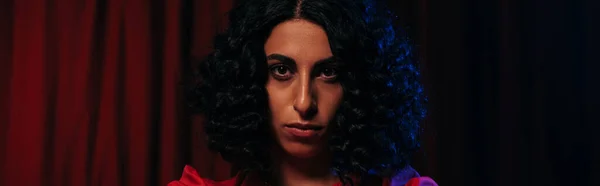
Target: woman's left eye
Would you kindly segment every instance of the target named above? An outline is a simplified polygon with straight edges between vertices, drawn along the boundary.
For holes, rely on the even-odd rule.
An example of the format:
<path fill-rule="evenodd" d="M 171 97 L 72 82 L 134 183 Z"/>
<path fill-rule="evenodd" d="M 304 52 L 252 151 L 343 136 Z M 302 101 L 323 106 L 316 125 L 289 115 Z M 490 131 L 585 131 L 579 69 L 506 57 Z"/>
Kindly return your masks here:
<path fill-rule="evenodd" d="M 336 69 L 332 68 L 323 68 L 319 76 L 327 79 L 333 79 L 333 78 L 337 77 L 337 73 Z"/>

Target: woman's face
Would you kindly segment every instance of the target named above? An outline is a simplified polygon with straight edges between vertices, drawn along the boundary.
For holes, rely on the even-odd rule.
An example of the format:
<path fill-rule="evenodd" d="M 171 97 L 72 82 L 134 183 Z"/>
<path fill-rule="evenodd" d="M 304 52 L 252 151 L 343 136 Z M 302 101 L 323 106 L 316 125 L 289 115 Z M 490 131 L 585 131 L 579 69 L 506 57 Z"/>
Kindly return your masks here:
<path fill-rule="evenodd" d="M 333 57 L 326 33 L 320 26 L 308 21 L 300 19 L 294 19 L 282 23 L 276 26 L 267 40 L 264 46 L 269 69 L 269 76 L 266 86 L 269 98 L 269 103 L 271 114 L 271 123 L 275 138 L 284 151 L 293 157 L 304 158 L 312 157 L 327 149 L 327 134 L 329 123 L 333 119 L 342 100 L 343 90 L 337 79 L 338 70 L 336 62 Z"/>

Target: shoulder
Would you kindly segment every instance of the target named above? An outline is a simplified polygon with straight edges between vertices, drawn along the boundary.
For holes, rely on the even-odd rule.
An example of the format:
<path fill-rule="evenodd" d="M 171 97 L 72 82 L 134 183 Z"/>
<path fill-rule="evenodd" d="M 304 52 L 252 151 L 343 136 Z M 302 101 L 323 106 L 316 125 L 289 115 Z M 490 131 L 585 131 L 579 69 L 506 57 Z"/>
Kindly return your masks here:
<path fill-rule="evenodd" d="M 387 178 L 383 179 L 383 186 L 438 186 L 436 182 L 432 179 L 430 177 L 418 175 L 420 174 L 415 170 L 412 167 L 408 166 L 408 167 L 398 172 L 392 177 Z"/>
<path fill-rule="evenodd" d="M 409 180 L 406 184 L 403 185 L 407 186 L 438 186 L 438 185 L 434 180 L 429 177 L 416 177 L 418 178 L 413 178 Z M 392 184 L 391 186 L 393 186 Z"/>
<path fill-rule="evenodd" d="M 438 185 L 434 180 L 429 177 L 416 177 L 405 181 L 398 182 L 398 181 L 393 179 L 393 178 L 384 179 L 383 186 L 438 186 Z"/>
<path fill-rule="evenodd" d="M 173 181 L 168 184 L 168 186 L 235 186 L 237 177 L 222 181 L 218 181 L 212 180 L 206 178 L 202 178 L 193 167 L 189 166 L 185 166 L 181 177 L 179 180 Z"/>

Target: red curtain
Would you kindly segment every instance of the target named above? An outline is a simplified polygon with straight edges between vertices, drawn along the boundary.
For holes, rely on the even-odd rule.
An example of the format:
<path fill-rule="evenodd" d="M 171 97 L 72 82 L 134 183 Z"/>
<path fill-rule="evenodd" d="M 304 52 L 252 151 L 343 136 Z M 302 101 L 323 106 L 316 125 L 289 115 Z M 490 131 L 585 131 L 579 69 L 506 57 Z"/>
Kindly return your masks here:
<path fill-rule="evenodd" d="M 12 186 L 21 185 L 166 185 L 170 180 L 179 179 L 184 164 L 192 164 L 204 176 L 216 179 L 229 178 L 230 167 L 215 154 L 208 151 L 201 135 L 201 117 L 190 115 L 183 101 L 183 87 L 190 70 L 189 56 L 202 56 L 210 51 L 211 39 L 215 32 L 226 20 L 224 15 L 232 6 L 231 0 L 186 1 L 182 0 L 5 0 L 0 3 L 0 185 Z"/>

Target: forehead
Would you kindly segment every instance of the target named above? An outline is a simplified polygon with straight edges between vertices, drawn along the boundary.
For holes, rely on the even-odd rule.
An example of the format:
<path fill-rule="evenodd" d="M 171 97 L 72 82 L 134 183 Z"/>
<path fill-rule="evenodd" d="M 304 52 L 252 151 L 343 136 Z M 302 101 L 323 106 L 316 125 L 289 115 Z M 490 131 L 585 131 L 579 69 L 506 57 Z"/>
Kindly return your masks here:
<path fill-rule="evenodd" d="M 274 54 L 275 53 L 284 55 L 294 59 L 297 63 L 304 62 L 312 62 L 333 56 L 332 54 L 326 32 L 318 25 L 302 19 L 296 19 L 283 22 L 274 27 L 264 46 L 266 55 Z"/>

